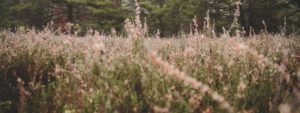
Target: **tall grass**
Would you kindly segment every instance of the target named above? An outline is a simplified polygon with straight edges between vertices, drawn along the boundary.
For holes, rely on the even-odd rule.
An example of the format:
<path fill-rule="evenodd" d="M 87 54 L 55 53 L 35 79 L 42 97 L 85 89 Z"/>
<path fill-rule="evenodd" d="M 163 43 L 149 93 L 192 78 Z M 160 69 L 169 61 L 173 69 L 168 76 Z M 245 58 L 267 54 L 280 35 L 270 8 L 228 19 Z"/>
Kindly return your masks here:
<path fill-rule="evenodd" d="M 6 31 L 0 31 L 0 113 L 86 113 L 105 112 L 136 113 L 145 112 L 182 113 L 186 112 L 193 113 L 221 113 L 225 112 L 244 113 L 299 113 L 300 89 L 299 79 L 300 69 L 300 38 L 296 36 L 284 36 L 280 34 L 271 34 L 267 33 L 257 34 L 247 37 L 241 35 L 231 36 L 226 32 L 219 36 L 213 35 L 213 29 L 206 32 L 197 31 L 185 34 L 179 38 L 170 38 L 148 37 L 146 24 L 142 24 L 138 13 L 134 22 L 127 20 L 125 26 L 129 38 L 113 35 L 101 35 L 97 32 L 89 34 L 84 37 L 79 37 L 75 35 L 67 35 L 54 32 L 48 28 L 42 31 L 29 30 L 20 30 L 14 33 Z M 194 22 L 197 29 L 196 18 Z"/>

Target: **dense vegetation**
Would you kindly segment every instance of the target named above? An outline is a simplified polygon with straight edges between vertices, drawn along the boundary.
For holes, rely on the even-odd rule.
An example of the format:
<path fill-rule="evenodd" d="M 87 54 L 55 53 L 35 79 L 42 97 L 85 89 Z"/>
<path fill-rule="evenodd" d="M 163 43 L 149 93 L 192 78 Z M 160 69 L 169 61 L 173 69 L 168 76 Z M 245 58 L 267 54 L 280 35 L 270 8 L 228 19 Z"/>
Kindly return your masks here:
<path fill-rule="evenodd" d="M 231 1 L 212 1 L 180 0 L 140 1 L 141 7 L 130 0 L 124 1 L 114 0 L 110 1 L 92 0 L 31 0 L 21 1 L 1 0 L 0 14 L 6 15 L 0 17 L 2 30 L 0 32 L 0 113 L 113 113 L 217 113 L 300 113 L 300 37 L 295 33 L 289 34 L 288 24 L 298 21 L 297 10 L 299 2 L 295 0 L 277 2 L 266 0 L 257 3 L 250 0 L 244 0 L 242 7 L 238 1 L 235 6 L 237 10 L 231 12 Z M 280 24 L 277 10 L 270 12 L 258 12 L 263 8 L 267 11 L 267 6 L 271 9 L 276 6 L 285 15 L 286 19 L 281 28 L 274 27 Z M 100 33 L 96 30 L 111 32 L 109 35 Z M 296 10 L 291 13 L 284 12 L 284 10 Z M 169 35 L 173 37 L 167 38 L 160 37 Z M 262 22 L 262 26 L 258 23 L 266 19 L 270 19 Z M 254 7 L 259 11 L 252 12 Z M 277 23 L 267 24 L 271 22 L 279 22 Z M 271 30 L 278 33 L 270 33 Z M 131 15 L 130 19 L 125 19 Z M 118 32 L 114 31 L 113 26 Z"/>
<path fill-rule="evenodd" d="M 134 15 L 134 8 L 135 10 L 134 0 L 0 0 L 0 28 L 16 28 L 19 26 L 29 26 L 41 29 L 52 20 L 57 26 L 63 27 L 68 22 L 75 23 L 74 30 L 79 30 L 84 33 L 90 28 L 96 29 L 102 32 L 107 33 L 111 32 L 111 28 L 115 28 L 120 33 L 124 33 L 123 30 L 124 20 Z M 142 20 L 147 21 L 150 34 L 155 34 L 159 28 L 162 36 L 170 36 L 184 32 L 189 32 L 191 28 L 191 21 L 196 15 L 201 29 L 205 24 L 204 21 L 207 13 L 210 15 L 211 23 L 213 23 L 218 33 L 222 33 L 222 27 L 229 29 L 236 29 L 231 25 L 235 12 L 235 0 L 138 0 L 138 1 L 142 8 L 141 10 Z M 258 32 L 264 28 L 263 20 L 269 32 L 280 32 L 285 26 L 288 33 L 299 33 L 300 21 L 300 4 L 299 0 L 241 0 L 240 9 L 240 15 L 239 23 L 247 33 L 252 30 Z"/>
<path fill-rule="evenodd" d="M 96 31 L 89 31 L 86 36 L 80 37 L 71 34 L 59 33 L 52 24 L 42 30 L 23 28 L 17 29 L 13 32 L 5 30 L 0 32 L 0 112 L 7 113 L 90 113 L 98 112 L 117 113 L 145 113 L 149 112 L 160 113 L 167 113 L 171 112 L 178 113 L 221 113 L 225 112 L 234 113 L 299 113 L 300 77 L 300 38 L 295 35 L 286 36 L 284 32 L 279 34 L 270 34 L 265 30 L 260 34 L 251 34 L 246 37 L 237 28 L 235 34 L 231 36 L 228 30 L 218 36 L 210 23 L 202 30 L 193 29 L 189 34 L 182 34 L 176 38 L 163 39 L 158 34 L 154 37 L 148 37 L 148 28 L 140 20 L 140 7 L 136 7 L 135 21 L 126 20 L 124 29 L 128 35 L 126 39 L 115 34 L 109 35 L 101 35 Z M 193 27 L 198 26 L 196 21 Z"/>

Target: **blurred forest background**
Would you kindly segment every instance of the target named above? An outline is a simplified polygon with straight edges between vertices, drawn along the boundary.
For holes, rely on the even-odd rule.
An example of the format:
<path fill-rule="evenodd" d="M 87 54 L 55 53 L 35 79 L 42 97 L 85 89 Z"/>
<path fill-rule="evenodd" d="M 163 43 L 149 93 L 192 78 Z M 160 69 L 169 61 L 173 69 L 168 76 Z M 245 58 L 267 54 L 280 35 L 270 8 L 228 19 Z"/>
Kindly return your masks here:
<path fill-rule="evenodd" d="M 123 26 L 126 18 L 132 19 L 135 13 L 135 8 L 136 6 L 134 0 L 0 0 L 0 28 L 3 29 L 12 28 L 12 30 L 21 26 L 25 26 L 37 29 L 41 29 L 53 20 L 55 26 L 63 26 L 68 22 L 74 23 L 74 29 L 84 32 L 89 28 L 95 29 L 103 33 L 110 33 L 112 28 L 115 28 L 119 33 L 123 33 Z M 150 34 L 155 34 L 159 28 L 162 36 L 169 36 L 184 32 L 189 32 L 193 23 L 193 18 L 197 16 L 197 21 L 200 29 L 205 25 L 205 18 L 208 12 L 209 13 L 210 21 L 214 26 L 217 33 L 222 32 L 223 27 L 229 29 L 233 21 L 236 8 L 236 0 L 138 0 L 141 7 L 141 12 L 142 20 L 147 22 Z M 241 0 L 240 10 L 239 23 L 247 33 L 252 27 L 255 32 L 260 32 L 261 29 L 266 29 L 270 32 L 280 32 L 286 28 L 287 32 L 292 33 L 299 33 L 300 25 L 300 0 Z"/>

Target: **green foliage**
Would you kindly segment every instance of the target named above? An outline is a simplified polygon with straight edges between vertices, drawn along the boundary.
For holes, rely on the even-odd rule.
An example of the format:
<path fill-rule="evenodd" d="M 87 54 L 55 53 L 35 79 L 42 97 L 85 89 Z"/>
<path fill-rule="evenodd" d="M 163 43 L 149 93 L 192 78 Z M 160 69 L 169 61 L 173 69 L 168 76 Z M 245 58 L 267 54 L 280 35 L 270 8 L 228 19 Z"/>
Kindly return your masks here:
<path fill-rule="evenodd" d="M 21 101 L 20 97 L 21 89 L 19 88 L 24 88 L 26 91 L 26 95 L 31 96 L 24 101 L 29 105 L 24 107 L 24 112 L 32 112 L 36 113 L 41 112 L 45 112 L 50 109 L 46 106 L 54 106 L 53 99 L 55 90 L 52 82 L 56 79 L 50 74 L 54 72 L 55 66 L 57 64 L 62 64 L 58 57 L 51 56 L 51 54 L 45 50 L 40 48 L 34 48 L 31 50 L 23 46 L 17 47 L 14 45 L 10 45 L 11 48 L 15 48 L 15 51 L 6 50 L 5 53 L 1 53 L 1 58 L 0 62 L 2 66 L 0 69 L 0 73 L 1 81 L 0 79 L 1 89 L 0 100 L 2 104 L 0 112 L 17 112 L 17 109 L 12 109 L 20 107 L 19 102 Z M 20 86 L 21 83 L 17 81 L 19 79 L 26 83 Z M 10 55 L 15 54 L 15 57 Z M 6 44 L 3 45 L 7 46 Z"/>
<path fill-rule="evenodd" d="M 135 4 L 134 0 L 27 0 L 23 2 L 13 0 L 9 1 L 5 0 L 1 0 L 0 3 L 0 22 L 1 28 L 16 28 L 19 26 L 25 26 L 34 27 L 40 29 L 52 20 L 62 28 L 61 24 L 69 21 L 81 27 L 82 32 L 86 32 L 87 28 L 91 28 L 106 33 L 110 32 L 111 28 L 116 28 L 119 33 L 123 32 L 123 26 L 125 18 L 129 18 L 135 14 Z M 150 34 L 156 34 L 157 29 L 160 29 L 162 36 L 169 36 L 183 32 L 190 32 L 193 17 L 197 15 L 199 28 L 203 30 L 206 14 L 209 10 L 210 22 L 217 33 L 221 33 L 223 31 L 223 27 L 229 29 L 233 21 L 235 9 L 235 1 L 231 0 L 210 0 L 212 1 L 204 0 L 138 0 L 141 7 L 141 15 L 143 19 L 147 17 L 147 22 Z M 252 27 L 257 33 L 266 28 L 265 27 L 262 22 L 265 21 L 268 32 L 275 32 L 298 33 L 300 24 L 299 21 L 299 12 L 300 12 L 298 0 L 285 0 L 281 1 L 267 0 L 242 0 L 241 10 L 240 11 L 239 23 L 248 34 Z M 57 16 L 56 11 L 60 12 Z"/>

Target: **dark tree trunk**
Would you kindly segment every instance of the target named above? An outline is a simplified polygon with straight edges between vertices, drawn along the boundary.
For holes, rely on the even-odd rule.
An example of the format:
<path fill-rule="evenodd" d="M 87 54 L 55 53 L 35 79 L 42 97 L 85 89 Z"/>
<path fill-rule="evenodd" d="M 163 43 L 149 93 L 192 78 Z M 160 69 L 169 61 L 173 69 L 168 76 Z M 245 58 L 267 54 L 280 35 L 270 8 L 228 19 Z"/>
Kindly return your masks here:
<path fill-rule="evenodd" d="M 67 5 L 68 10 L 67 8 L 67 21 L 71 23 L 74 23 L 74 8 L 73 4 L 69 3 Z M 73 28 L 71 25 L 70 32 L 72 35 L 74 32 Z"/>
<path fill-rule="evenodd" d="M 254 26 L 255 24 L 254 15 L 253 11 L 254 13 L 253 9 L 254 11 L 253 4 L 253 0 L 248 0 L 248 24 L 246 29 L 248 33 L 250 32 L 250 28 L 252 27 L 256 27 Z"/>
<path fill-rule="evenodd" d="M 68 22 L 69 22 L 73 23 L 74 21 L 74 14 L 73 16 L 74 9 L 73 5 L 70 3 L 68 3 L 67 6 L 68 10 L 67 8 L 67 18 Z"/>
<path fill-rule="evenodd" d="M 239 23 L 242 28 L 244 28 L 246 27 L 246 23 L 245 14 L 244 15 L 245 11 L 243 7 L 242 6 L 244 5 L 239 5 L 240 9 L 240 18 L 239 16 L 240 20 L 239 18 L 240 23 Z M 241 0 L 241 4 L 242 3 L 245 1 Z M 244 29 L 244 30 L 245 30 L 246 29 Z"/>
<path fill-rule="evenodd" d="M 163 20 L 162 16 L 160 16 L 158 17 L 159 21 L 159 28 L 163 33 L 165 31 L 163 27 Z M 163 8 L 165 1 L 166 0 L 159 0 L 159 4 L 160 8 Z M 160 35 L 161 37 L 164 36 L 162 33 Z"/>

